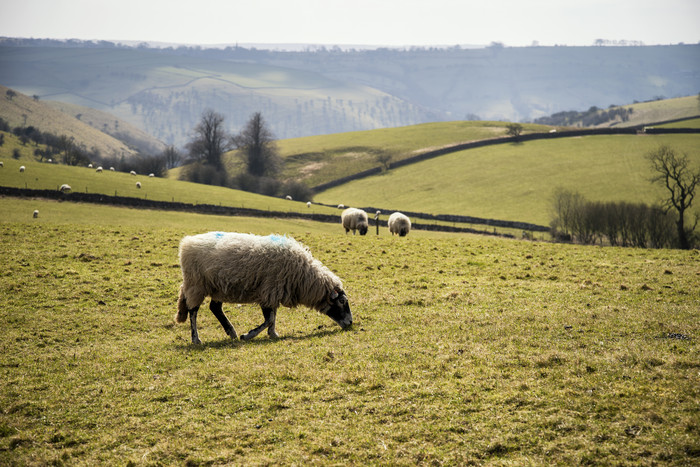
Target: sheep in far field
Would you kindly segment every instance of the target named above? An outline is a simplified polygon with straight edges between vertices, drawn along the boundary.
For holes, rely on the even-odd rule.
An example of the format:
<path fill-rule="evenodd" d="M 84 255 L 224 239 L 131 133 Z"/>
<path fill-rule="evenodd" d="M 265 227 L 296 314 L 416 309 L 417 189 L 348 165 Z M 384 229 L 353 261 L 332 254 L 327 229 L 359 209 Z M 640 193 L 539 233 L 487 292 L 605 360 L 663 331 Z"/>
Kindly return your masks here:
<path fill-rule="evenodd" d="M 136 186 L 138 190 L 139 189 L 141 188 L 141 184 L 140 182 L 136 182 Z"/>
<path fill-rule="evenodd" d="M 355 235 L 357 229 L 361 235 L 366 235 L 368 228 L 368 216 L 366 212 L 360 209 L 354 208 L 347 208 L 341 215 L 341 222 L 346 231 L 346 235 L 351 230 L 353 231 L 353 235 Z"/>
<path fill-rule="evenodd" d="M 33 213 L 33 218 L 38 218 L 39 214 L 39 211 L 38 210 L 34 210 Z"/>
<path fill-rule="evenodd" d="M 311 201 L 309 201 L 305 204 L 307 204 L 307 208 L 310 208 L 312 205 Z"/>
<path fill-rule="evenodd" d="M 72 189 L 69 184 L 64 184 L 60 186 L 59 191 L 65 193 L 67 193 L 71 191 Z"/>
<path fill-rule="evenodd" d="M 115 168 L 114 167 L 110 167 L 109 171 L 110 170 L 111 171 L 115 171 Z"/>
<path fill-rule="evenodd" d="M 150 173 L 148 176 L 152 178 L 155 177 L 154 173 Z"/>
<path fill-rule="evenodd" d="M 294 199 L 289 195 L 288 195 L 286 196 L 285 197 L 286 200 L 290 200 L 290 201 Z"/>
<path fill-rule="evenodd" d="M 88 168 L 93 168 L 93 164 L 91 162 L 89 165 L 88 163 Z"/>
<path fill-rule="evenodd" d="M 4 162 L 0 161 L 0 167 L 4 167 Z"/>
<path fill-rule="evenodd" d="M 409 218 L 403 214 L 399 212 L 395 212 L 388 218 L 388 223 L 389 231 L 393 234 L 391 235 L 397 234 L 402 237 L 407 235 L 411 228 L 411 223 Z"/>
<path fill-rule="evenodd" d="M 313 308 L 328 316 L 344 329 L 352 325 L 352 315 L 341 280 L 319 261 L 313 257 L 307 248 L 290 237 L 274 235 L 264 237 L 250 234 L 215 232 L 183 237 L 179 247 L 179 256 L 183 279 L 179 294 L 176 322 L 182 323 L 186 321 L 189 314 L 192 343 L 200 344 L 196 321 L 199 307 L 207 296 L 211 297 L 210 308 L 228 335 L 233 339 L 237 339 L 236 331 L 222 310 L 222 303 L 255 303 L 260 304 L 265 322 L 240 337 L 244 340 L 250 340 L 267 328 L 270 337 L 278 337 L 275 326 L 277 308 L 281 305 L 288 307 L 303 305 Z"/>
<path fill-rule="evenodd" d="M 337 209 L 345 209 L 345 208 L 344 204 L 339 204 L 337 207 Z"/>
<path fill-rule="evenodd" d="M 19 169 L 20 173 L 24 172 L 25 170 L 25 166 L 20 166 Z"/>
<path fill-rule="evenodd" d="M 130 175 L 134 176 L 137 175 L 135 171 L 131 170 L 133 171 L 130 171 Z"/>
<path fill-rule="evenodd" d="M 103 172 L 103 168 L 100 166 L 96 168 L 96 172 L 99 173 Z"/>

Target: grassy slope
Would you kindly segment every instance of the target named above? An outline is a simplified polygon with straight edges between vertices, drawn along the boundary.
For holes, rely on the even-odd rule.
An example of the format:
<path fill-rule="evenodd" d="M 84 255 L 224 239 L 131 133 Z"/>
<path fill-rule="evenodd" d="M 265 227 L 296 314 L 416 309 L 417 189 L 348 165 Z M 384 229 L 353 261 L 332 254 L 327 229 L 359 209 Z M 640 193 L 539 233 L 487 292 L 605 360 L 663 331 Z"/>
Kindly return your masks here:
<path fill-rule="evenodd" d="M 0 186 L 7 186 L 34 189 L 56 189 L 66 182 L 74 191 L 143 198 L 153 200 L 183 202 L 193 204 L 209 204 L 277 211 L 295 211 L 307 213 L 317 213 L 336 214 L 337 210 L 319 206 L 308 208 L 304 202 L 290 201 L 225 188 L 141 175 L 133 176 L 123 173 L 106 171 L 99 173 L 92 169 L 34 162 L 25 160 L 19 161 L 9 158 L 2 158 L 4 165 L 0 170 Z M 18 169 L 20 165 L 25 165 L 27 170 L 21 174 Z M 136 188 L 136 182 L 141 182 L 142 188 Z"/>
<path fill-rule="evenodd" d="M 698 251 L 640 250 L 531 243 L 462 235 L 348 238 L 323 226 L 99 207 L 41 201 L 0 199 L 0 321 L 5 322 L 0 352 L 0 464 L 362 464 L 426 464 L 571 465 L 578 464 L 691 465 L 700 457 L 698 334 Z M 228 343 L 214 317 L 204 308 L 199 321 L 203 347 L 190 346 L 188 327 L 172 324 L 180 273 L 177 264 L 177 243 L 183 235 L 210 229 L 292 233 L 345 281 L 356 323 L 352 330 L 342 333 L 330 320 L 304 308 L 280 310 L 277 328 L 283 338 L 275 342 L 261 336 L 251 342 Z M 236 329 L 246 331 L 262 320 L 254 306 L 224 306 Z M 38 207 L 38 220 L 28 214 Z"/>
<path fill-rule="evenodd" d="M 652 203 L 658 200 L 664 191 L 648 182 L 651 175 L 645 155 L 662 144 L 667 144 L 688 155 L 696 166 L 700 166 L 700 135 L 647 135 L 643 136 L 596 136 L 535 141 L 518 144 L 499 145 L 460 152 L 390 171 L 385 174 L 352 182 L 315 195 L 315 200 L 326 203 L 343 203 L 347 205 L 368 206 L 423 212 L 457 214 L 536 223 L 547 225 L 550 220 L 550 200 L 554 188 L 561 187 L 579 191 L 591 200 L 623 200 Z"/>
<path fill-rule="evenodd" d="M 12 100 L 6 99 L 6 92 L 8 88 L 0 85 L 0 116 L 8 122 L 11 127 L 24 126 L 33 126 L 41 131 L 73 137 L 77 144 L 81 144 L 88 149 L 97 148 L 103 156 L 128 156 L 133 153 L 124 143 L 79 120 L 73 116 L 56 109 L 46 103 L 34 99 L 18 92 Z"/>
<path fill-rule="evenodd" d="M 313 186 L 353 173 L 379 166 L 377 155 L 389 155 L 394 162 L 421 153 L 447 146 L 471 141 L 506 136 L 506 122 L 485 122 L 453 121 L 416 125 L 396 128 L 289 139 L 279 141 L 278 146 L 286 164 L 284 173 L 286 177 L 305 180 L 308 185 Z M 525 132 L 538 131 L 548 131 L 550 127 L 525 124 Z"/>
<path fill-rule="evenodd" d="M 691 96 L 640 103 L 622 106 L 625 108 L 632 108 L 633 111 L 628 122 L 607 123 L 600 126 L 613 126 L 626 127 L 635 126 L 700 115 L 700 101 L 697 95 Z M 681 123 L 682 127 L 689 127 Z"/>

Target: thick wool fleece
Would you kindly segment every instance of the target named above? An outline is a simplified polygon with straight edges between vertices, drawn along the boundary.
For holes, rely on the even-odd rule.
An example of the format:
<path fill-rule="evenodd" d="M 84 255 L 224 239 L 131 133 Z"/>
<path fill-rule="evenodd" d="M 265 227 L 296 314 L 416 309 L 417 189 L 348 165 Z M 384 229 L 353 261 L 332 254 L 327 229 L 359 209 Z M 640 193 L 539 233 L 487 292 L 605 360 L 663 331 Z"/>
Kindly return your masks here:
<path fill-rule="evenodd" d="M 290 237 L 274 235 L 264 236 L 235 233 L 212 232 L 186 237 L 181 240 L 179 254 L 183 277 L 177 319 L 178 323 L 187 320 L 187 310 L 200 305 L 206 296 L 210 296 L 214 301 L 234 303 L 257 303 L 264 307 L 276 308 L 280 305 L 291 307 L 303 305 L 322 311 L 327 305 L 333 291 L 343 289 L 341 280 L 319 261 L 312 257 L 308 249 Z"/>
<path fill-rule="evenodd" d="M 341 215 L 341 219 L 342 225 L 346 230 L 352 230 L 353 232 L 363 226 L 367 229 L 368 227 L 368 217 L 367 213 L 363 210 L 355 208 L 348 208 L 343 211 Z"/>
<path fill-rule="evenodd" d="M 400 234 L 401 230 L 405 228 L 406 235 L 410 231 L 411 227 L 411 223 L 409 218 L 405 215 L 399 212 L 395 212 L 389 217 L 388 222 L 388 226 L 391 234 Z"/>

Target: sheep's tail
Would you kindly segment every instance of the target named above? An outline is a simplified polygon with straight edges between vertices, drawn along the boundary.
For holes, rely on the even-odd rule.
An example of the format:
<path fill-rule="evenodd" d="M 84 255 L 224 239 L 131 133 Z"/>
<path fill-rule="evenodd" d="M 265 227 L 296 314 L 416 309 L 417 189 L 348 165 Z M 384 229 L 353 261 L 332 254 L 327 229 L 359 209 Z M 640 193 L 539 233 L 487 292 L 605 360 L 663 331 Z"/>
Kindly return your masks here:
<path fill-rule="evenodd" d="M 178 310 L 174 320 L 178 323 L 183 323 L 187 321 L 188 315 L 188 311 L 185 297 L 184 295 L 183 286 L 181 286 L 179 294 L 178 305 Z"/>

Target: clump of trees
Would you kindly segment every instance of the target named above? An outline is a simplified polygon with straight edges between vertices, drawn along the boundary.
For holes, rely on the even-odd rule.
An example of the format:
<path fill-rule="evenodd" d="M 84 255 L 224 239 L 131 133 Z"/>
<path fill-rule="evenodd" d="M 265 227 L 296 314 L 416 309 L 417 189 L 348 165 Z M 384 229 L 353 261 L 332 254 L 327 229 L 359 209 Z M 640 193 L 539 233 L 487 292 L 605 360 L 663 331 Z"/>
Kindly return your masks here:
<path fill-rule="evenodd" d="M 678 153 L 670 146 L 662 146 L 646 155 L 654 174 L 650 181 L 662 185 L 666 190 L 666 195 L 660 204 L 651 206 L 641 203 L 615 202 L 594 202 L 586 200 L 581 194 L 564 189 L 555 190 L 553 201 L 553 219 L 551 223 L 551 233 L 557 240 L 574 241 L 586 244 L 607 243 L 614 246 L 625 246 L 662 248 L 666 247 L 686 249 L 700 247 L 700 236 L 696 231 L 699 221 L 697 212 L 691 222 L 689 218 L 690 211 L 700 179 L 700 169 L 691 170 L 687 155 Z"/>
<path fill-rule="evenodd" d="M 186 146 L 190 163 L 180 177 L 186 180 L 201 183 L 230 187 L 271 196 L 290 196 L 294 199 L 303 200 L 311 198 L 311 190 L 301 183 L 294 181 L 283 181 L 278 178 L 283 166 L 283 160 L 279 155 L 273 133 L 259 111 L 254 113 L 239 134 L 232 135 L 224 129 L 224 116 L 211 110 L 206 110 L 194 130 L 194 137 Z M 244 169 L 241 173 L 230 175 L 223 159 L 225 152 L 236 149 Z"/>
<path fill-rule="evenodd" d="M 587 200 L 580 193 L 558 188 L 555 192 L 553 199 L 554 218 L 550 225 L 552 236 L 561 241 L 573 241 L 585 244 L 608 244 L 614 246 L 652 248 L 674 247 L 677 243 L 674 226 L 676 220 L 674 215 L 659 206 L 650 206 L 643 203 L 617 202 L 596 202 Z"/>
<path fill-rule="evenodd" d="M 541 117 L 534 120 L 534 123 L 555 126 L 581 126 L 585 127 L 598 125 L 619 119 L 623 122 L 627 122 L 634 110 L 632 107 L 627 108 L 611 105 L 606 111 L 595 106 L 590 107 L 587 111 L 580 112 L 578 111 L 564 111 L 556 113 L 546 117 Z"/>

